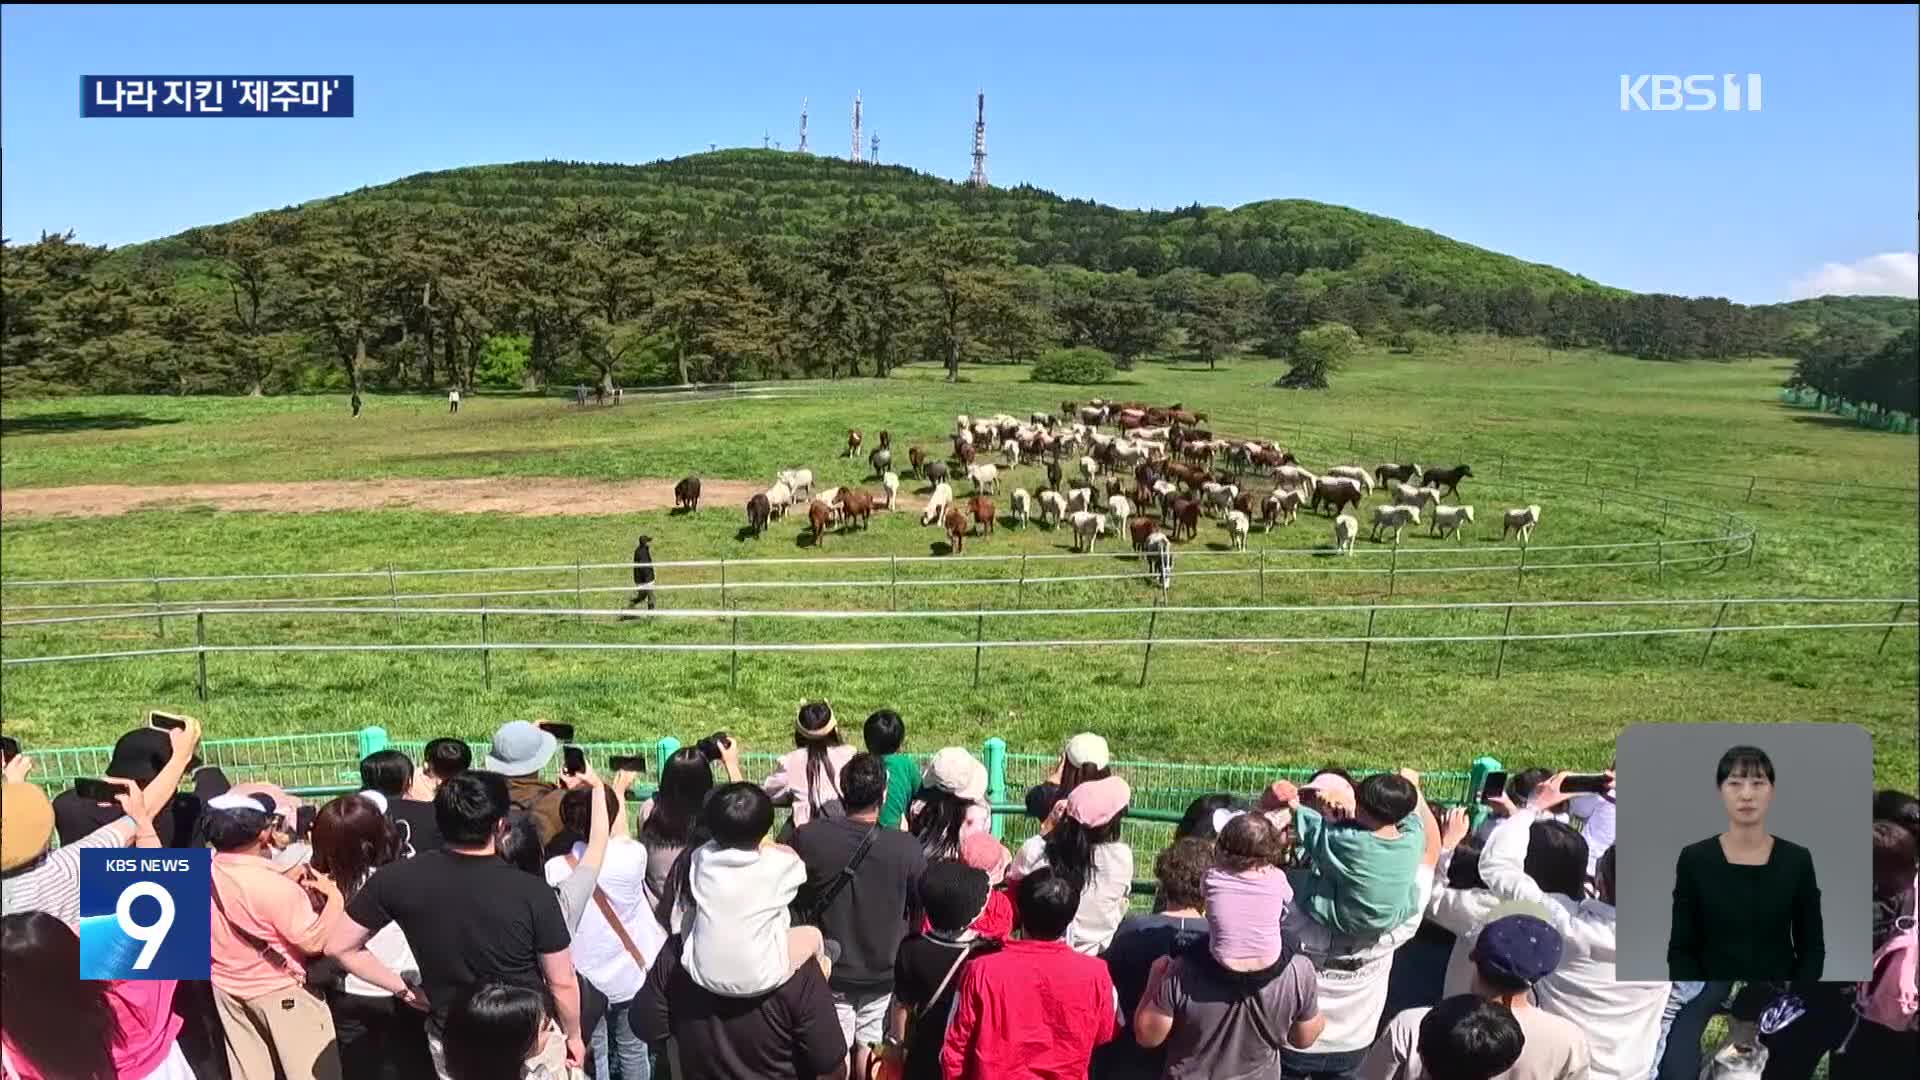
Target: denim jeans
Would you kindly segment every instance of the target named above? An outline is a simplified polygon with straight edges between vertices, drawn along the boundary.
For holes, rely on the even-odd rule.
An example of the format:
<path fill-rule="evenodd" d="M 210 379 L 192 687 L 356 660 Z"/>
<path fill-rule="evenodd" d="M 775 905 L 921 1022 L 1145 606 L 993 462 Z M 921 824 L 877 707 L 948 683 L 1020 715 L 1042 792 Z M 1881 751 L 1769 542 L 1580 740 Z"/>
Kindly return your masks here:
<path fill-rule="evenodd" d="M 1672 988 L 1662 1019 L 1660 1040 L 1656 1048 L 1654 1068 L 1647 1080 L 1695 1080 L 1700 1070 L 1700 1042 L 1707 1023 L 1726 998 L 1733 984 L 1722 982 L 1675 982 Z"/>
<path fill-rule="evenodd" d="M 1368 1047 L 1350 1051 L 1315 1054 L 1286 1048 L 1282 1050 L 1282 1063 L 1281 1076 L 1286 1080 L 1352 1080 L 1367 1053 Z"/>
<path fill-rule="evenodd" d="M 628 1011 L 632 1003 L 631 999 L 625 1002 L 610 1003 L 604 1020 L 594 1028 L 588 1048 L 593 1062 L 595 1080 L 611 1080 L 614 1073 L 609 1071 L 610 1059 L 616 1061 L 620 1080 L 650 1080 L 651 1070 L 647 1045 L 632 1031 L 628 1018 Z M 611 1028 L 611 1048 L 608 1042 Z"/>

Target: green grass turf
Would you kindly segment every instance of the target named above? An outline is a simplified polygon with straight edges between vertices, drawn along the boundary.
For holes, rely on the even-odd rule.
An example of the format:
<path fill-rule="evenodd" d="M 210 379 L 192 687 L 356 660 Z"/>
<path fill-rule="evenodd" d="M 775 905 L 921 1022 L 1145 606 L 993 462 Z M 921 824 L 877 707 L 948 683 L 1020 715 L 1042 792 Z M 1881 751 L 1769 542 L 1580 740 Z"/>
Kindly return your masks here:
<path fill-rule="evenodd" d="M 1014 750 L 1046 752 L 1075 730 L 1101 730 L 1124 758 L 1180 761 L 1393 764 L 1458 770 L 1481 752 L 1514 764 L 1604 765 L 1617 732 L 1632 723 L 1712 720 L 1859 722 L 1875 735 L 1878 782 L 1915 785 L 1915 634 L 1873 632 L 1719 635 L 1704 666 L 1701 637 L 1510 644 L 1494 681 L 1495 644 L 1376 646 L 1361 684 L 1361 646 L 1156 647 L 1143 690 L 1141 648 L 987 650 L 973 689 L 974 650 L 742 655 L 732 690 L 727 654 L 493 652 L 490 690 L 470 654 L 215 655 L 208 663 L 212 700 L 195 707 L 216 737 L 385 727 L 397 737 L 483 733 L 504 719 L 535 714 L 577 723 L 584 738 L 691 737 L 724 726 L 759 746 L 778 747 L 799 699 L 824 694 L 853 716 L 887 704 L 903 712 L 914 748 L 1003 736 Z M 1216 431 L 1275 438 L 1313 467 L 1407 459 L 1476 466 L 1462 493 L 1480 520 L 1460 544 L 1409 531 L 1396 567 L 1506 567 L 1394 577 L 1325 571 L 1387 568 L 1391 557 L 1362 537 L 1351 560 L 1311 554 L 1331 539 L 1324 518 L 1252 538 L 1269 549 L 1267 576 L 1180 577 L 1174 604 L 1299 604 L 1592 599 L 1914 595 L 1914 442 L 1779 403 L 1780 361 L 1676 365 L 1473 342 L 1431 357 L 1366 353 L 1323 394 L 1271 390 L 1279 365 L 1247 360 L 1212 371 L 1145 365 L 1097 393 L 1206 409 Z M 459 477 L 707 478 L 764 481 L 783 465 L 810 465 L 824 484 L 858 482 L 865 467 L 836 457 L 848 427 L 892 430 L 902 466 L 907 444 L 942 445 L 956 413 L 1024 415 L 1089 391 L 1024 383 L 1025 368 L 969 368 L 958 386 L 921 367 L 781 401 L 645 402 L 581 411 L 558 399 L 479 395 L 448 417 L 442 397 L 373 396 L 357 422 L 338 398 L 220 399 L 98 398 L 6 403 L 0 453 L 5 489 L 61 485 Z M 303 514 L 166 509 L 102 518 L 6 518 L 0 528 L 6 579 L 502 566 L 625 560 L 636 532 L 652 533 L 656 559 L 931 555 L 938 538 L 901 513 L 813 547 L 792 517 L 758 540 L 740 539 L 740 507 L 712 500 L 693 518 L 660 512 L 548 518 L 374 510 Z M 861 566 L 728 566 L 728 581 L 900 580 L 899 608 L 956 612 L 940 619 L 740 621 L 741 642 L 972 641 L 976 607 L 1146 606 L 1144 581 L 913 587 L 934 577 L 1019 577 L 1018 563 L 878 563 Z M 148 705 L 193 702 L 194 659 L 173 658 L 7 668 L 0 692 L 8 732 L 27 743 L 106 743 Z M 292 616 L 211 617 L 210 643 L 477 641 L 478 617 Z M 491 641 L 728 642 L 728 621 L 491 616 Z M 1364 633 L 1366 612 L 1159 615 L 1156 636 L 1308 636 Z M 159 644 L 153 621 L 7 630 L 7 658 Z M 1710 624 L 1713 607 L 1594 612 L 1516 610 L 1514 633 Z M 1612 565 L 1657 558 L 1650 548 L 1551 553 L 1553 545 L 1683 541 L 1757 528 L 1756 555 L 1654 568 Z M 986 640 L 1139 636 L 1145 615 L 986 619 Z M 384 594 L 384 578 L 166 586 L 166 599 Z M 734 608 L 888 609 L 890 589 L 729 589 Z M 1374 634 L 1499 633 L 1505 612 L 1378 614 Z M 572 568 L 557 573 L 398 579 L 399 592 L 573 587 Z M 1524 581 L 1497 535 L 1499 510 L 1531 501 L 1545 508 Z M 1890 604 L 1824 610 L 1728 609 L 1726 623 L 1884 620 Z M 1066 535 L 1004 525 L 966 554 L 1062 554 Z M 8 589 L 6 604 L 145 600 L 146 585 L 72 591 Z M 1257 556 L 1195 555 L 1227 544 L 1209 521 L 1176 570 L 1257 566 Z M 1115 558 L 1090 563 L 1029 560 L 1027 576 L 1128 572 L 1138 564 Z M 713 591 L 663 592 L 663 607 L 715 608 Z M 715 583 L 718 569 L 661 570 L 664 584 Z M 1024 465 L 1002 483 L 1001 510 L 1012 486 L 1039 487 L 1039 469 Z M 621 570 L 581 573 L 585 589 L 620 587 Z M 164 644 L 191 643 L 192 620 L 174 619 Z M 492 602 L 571 606 L 569 594 Z M 592 606 L 620 606 L 624 594 L 583 593 Z M 1563 560 L 1609 563 L 1598 568 L 1541 570 Z"/>

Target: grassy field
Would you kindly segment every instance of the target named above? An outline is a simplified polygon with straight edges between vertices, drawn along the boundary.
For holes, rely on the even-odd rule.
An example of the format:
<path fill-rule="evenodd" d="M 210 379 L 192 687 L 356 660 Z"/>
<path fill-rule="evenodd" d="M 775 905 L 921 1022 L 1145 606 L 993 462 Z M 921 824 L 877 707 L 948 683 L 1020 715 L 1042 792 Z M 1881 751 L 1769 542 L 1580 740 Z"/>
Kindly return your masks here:
<path fill-rule="evenodd" d="M 483 733 L 504 719 L 535 714 L 575 722 L 586 738 L 693 737 L 720 726 L 776 747 L 800 698 L 825 694 L 853 715 L 889 704 L 906 716 L 916 748 L 1002 736 L 1015 750 L 1048 751 L 1073 730 L 1099 729 L 1125 758 L 1222 762 L 1400 764 L 1457 770 L 1482 752 L 1512 764 L 1604 765 L 1617 732 L 1632 723 L 1711 720 L 1858 722 L 1874 733 L 1879 781 L 1915 786 L 1915 635 L 1877 631 L 1719 635 L 1704 665 L 1700 636 L 1509 644 L 1496 682 L 1494 643 L 1374 647 L 1363 684 L 1360 645 L 1156 647 L 1144 690 L 1140 647 L 986 649 L 974 688 L 974 649 L 778 654 L 677 653 L 493 651 L 488 689 L 475 653 L 216 655 L 207 664 L 212 700 L 196 707 L 217 736 L 385 727 L 399 737 Z M 1392 460 L 1474 464 L 1462 493 L 1481 523 L 1459 543 L 1409 531 L 1397 556 L 1363 538 L 1353 559 L 1332 559 L 1324 518 L 1253 537 L 1253 554 L 1234 555 L 1211 522 L 1182 551 L 1174 605 L 1912 596 L 1916 588 L 1915 443 L 1778 403 L 1781 362 L 1676 365 L 1511 348 L 1501 342 L 1419 357 L 1366 354 L 1320 395 L 1271 390 L 1278 366 L 1252 361 L 1209 371 L 1145 365 L 1099 393 L 1206 409 L 1218 431 L 1275 438 L 1313 467 Z M 741 644 L 1134 638 L 1146 631 L 1145 614 L 979 618 L 975 609 L 1150 605 L 1152 592 L 1112 538 L 1098 560 L 1040 560 L 1066 551 L 1067 536 L 1036 527 L 969 541 L 967 555 L 1029 555 L 1023 587 L 1019 562 L 885 562 L 945 550 L 905 512 L 813 547 L 792 517 L 758 540 L 741 538 L 739 506 L 711 501 L 702 511 L 535 517 L 374 508 L 323 513 L 219 512 L 192 505 L 106 517 L 0 519 L 5 579 L 376 570 L 368 579 L 166 586 L 165 600 L 386 595 L 386 570 L 564 564 L 554 572 L 395 578 L 395 593 L 557 588 L 556 596 L 489 599 L 489 605 L 567 606 L 620 607 L 622 570 L 573 570 L 571 564 L 624 561 L 637 531 L 653 534 L 656 560 L 786 558 L 799 564 L 729 565 L 727 608 L 942 611 L 937 619 L 738 620 Z M 580 411 L 557 399 L 479 395 L 449 417 L 441 397 L 374 396 L 357 422 L 338 398 L 220 399 L 98 398 L 6 403 L 0 493 L 66 485 L 505 477 L 769 479 L 783 465 L 809 465 L 824 484 L 859 482 L 867 469 L 837 456 L 847 427 L 893 430 L 900 462 L 907 444 L 939 445 L 955 414 L 1049 410 L 1084 391 L 1024 383 L 1024 368 L 976 368 L 951 387 L 932 369 L 907 368 L 885 382 L 858 381 L 782 401 L 644 402 Z M 8 732 L 27 743 L 106 743 L 145 706 L 193 701 L 194 658 L 8 668 L 0 692 Z M 477 642 L 477 616 L 212 616 L 206 638 L 214 644 Z M 490 642 L 730 642 L 731 620 L 492 615 Z M 1369 616 L 1362 611 L 1158 615 L 1156 636 L 1360 636 Z M 162 645 L 148 620 L 6 630 L 7 658 Z M 1515 610 L 1513 633 L 1708 625 L 1718 605 L 1644 610 Z M 1414 613 L 1380 610 L 1375 635 L 1498 634 L 1505 611 Z M 1545 508 L 1524 579 L 1498 533 L 1498 510 L 1534 501 Z M 1883 621 L 1889 604 L 1820 611 L 1730 608 L 1724 623 Z M 150 600 L 146 584 L 72 591 L 8 588 L 6 605 Z M 663 591 L 664 608 L 717 609 L 716 589 Z M 1752 562 L 1721 547 L 1683 541 L 1758 531 Z M 662 569 L 663 585 L 718 584 L 719 568 Z M 882 557 L 859 567 L 806 563 L 820 555 Z M 163 644 L 191 643 L 191 619 L 173 619 Z M 1002 487 L 1022 486 L 1038 488 L 1038 470 L 1024 465 Z M 1554 552 L 1554 546 L 1653 543 L 1676 545 Z M 1041 583 L 1033 578 L 1089 574 L 1121 580 Z M 815 583 L 803 588 L 755 588 L 743 582 Z M 963 576 L 1000 584 L 923 585 Z M 1620 564 L 1676 557 L 1667 569 Z"/>

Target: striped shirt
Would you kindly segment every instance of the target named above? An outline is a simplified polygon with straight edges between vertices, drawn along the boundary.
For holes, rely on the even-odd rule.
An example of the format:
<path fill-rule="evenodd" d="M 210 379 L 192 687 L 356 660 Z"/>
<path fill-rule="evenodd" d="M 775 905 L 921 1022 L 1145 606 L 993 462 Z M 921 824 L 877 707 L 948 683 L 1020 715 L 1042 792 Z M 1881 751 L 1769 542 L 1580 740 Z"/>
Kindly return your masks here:
<path fill-rule="evenodd" d="M 0 878 L 0 914 L 8 915 L 42 910 L 53 915 L 77 930 L 80 917 L 80 850 L 87 848 L 118 848 L 127 846 L 134 836 L 136 825 L 130 817 L 122 817 L 95 830 L 73 843 L 52 850 L 30 865 Z"/>

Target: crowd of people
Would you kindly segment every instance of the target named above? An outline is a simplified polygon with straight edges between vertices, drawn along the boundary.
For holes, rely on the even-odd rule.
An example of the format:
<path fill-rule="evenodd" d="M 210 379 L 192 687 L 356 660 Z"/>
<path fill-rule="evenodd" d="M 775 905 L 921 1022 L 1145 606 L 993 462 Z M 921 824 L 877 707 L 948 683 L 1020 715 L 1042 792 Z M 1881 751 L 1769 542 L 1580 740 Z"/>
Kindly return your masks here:
<path fill-rule="evenodd" d="M 1918 1058 L 1915 916 L 1920 800 L 1894 791 L 1874 796 L 1874 976 L 1867 983 L 1646 983 L 1616 979 L 1614 791 L 1568 797 L 1560 773 L 1516 772 L 1482 828 L 1461 807 L 1435 811 L 1412 770 L 1358 776 L 1330 767 L 1306 782 L 1196 798 L 1154 863 L 1151 911 L 1134 911 L 1129 785 L 1098 734 L 1074 735 L 1050 776 L 1025 794 L 1035 834 L 1010 851 L 994 834 L 986 767 L 963 747 L 910 756 L 905 722 L 889 709 L 868 716 L 857 749 L 829 703 L 801 705 L 791 748 L 764 778 L 743 775 L 740 742 L 720 733 L 668 756 L 647 799 L 629 804 L 637 774 L 583 768 L 543 780 L 559 742 L 530 721 L 502 725 L 480 763 L 461 739 L 435 739 L 416 761 L 389 749 L 361 761 L 362 790 L 315 807 L 269 783 L 234 784 L 198 759 L 199 724 L 128 732 L 106 769 L 111 800 L 47 794 L 28 780 L 33 758 L 12 747 L 0 792 L 0 1074 L 8 1080 L 332 1080 L 619 1080 L 738 1078 L 1285 1078 L 1289 1080 L 1669 1080 L 1702 1076 L 1702 1034 L 1714 1015 L 1730 1015 L 1736 1047 L 1765 1046 L 1767 1080 L 1806 1080 L 1824 1058 L 1832 1080 L 1913 1074 Z M 211 980 L 197 982 L 79 980 L 79 851 L 126 847 L 212 847 Z"/>

